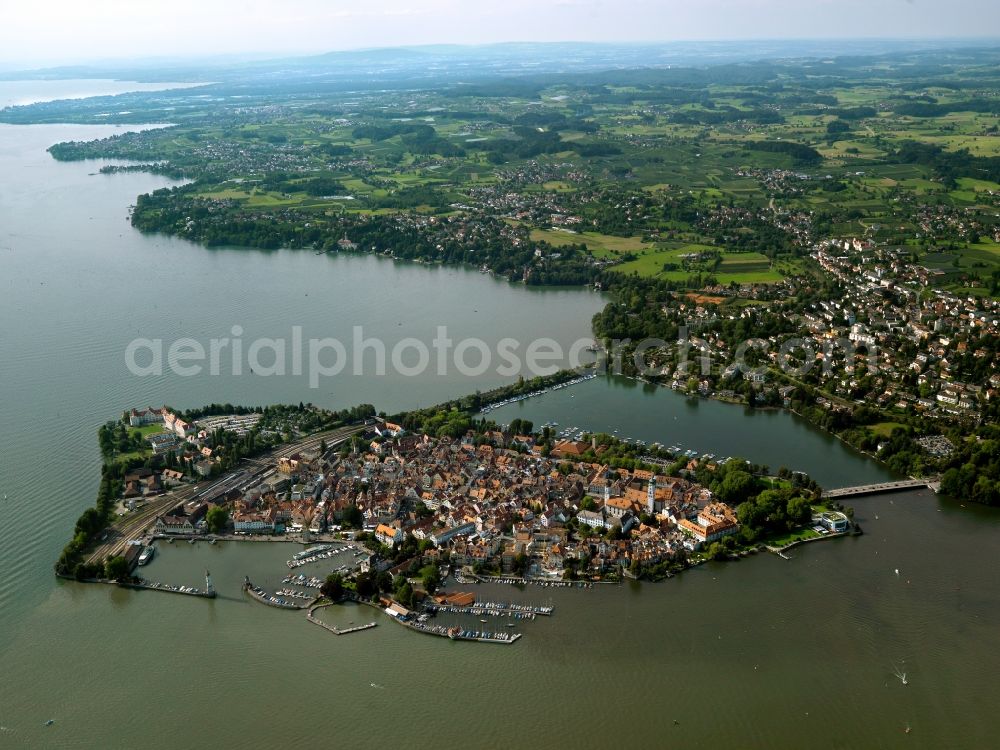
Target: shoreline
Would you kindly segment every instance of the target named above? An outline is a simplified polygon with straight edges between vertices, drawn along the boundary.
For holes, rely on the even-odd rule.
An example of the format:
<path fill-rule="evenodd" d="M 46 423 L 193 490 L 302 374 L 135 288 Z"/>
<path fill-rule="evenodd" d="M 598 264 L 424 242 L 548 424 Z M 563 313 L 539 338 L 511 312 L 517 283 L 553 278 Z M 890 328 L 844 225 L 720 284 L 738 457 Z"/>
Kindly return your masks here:
<path fill-rule="evenodd" d="M 893 472 L 886 462 L 874 455 L 855 446 L 846 440 L 840 435 L 817 424 L 790 406 L 754 406 L 742 401 L 718 397 L 713 394 L 707 395 L 699 393 L 686 393 L 673 389 L 669 385 L 637 376 L 627 375 L 621 375 L 636 382 L 667 390 L 678 395 L 701 400 L 713 401 L 732 406 L 739 406 L 756 411 L 783 411 L 793 414 L 804 422 L 811 428 L 821 433 L 835 438 L 852 451 L 871 460 L 894 476 L 900 476 L 895 472 Z M 910 479 L 926 479 L 931 482 L 931 477 L 911 477 Z"/>

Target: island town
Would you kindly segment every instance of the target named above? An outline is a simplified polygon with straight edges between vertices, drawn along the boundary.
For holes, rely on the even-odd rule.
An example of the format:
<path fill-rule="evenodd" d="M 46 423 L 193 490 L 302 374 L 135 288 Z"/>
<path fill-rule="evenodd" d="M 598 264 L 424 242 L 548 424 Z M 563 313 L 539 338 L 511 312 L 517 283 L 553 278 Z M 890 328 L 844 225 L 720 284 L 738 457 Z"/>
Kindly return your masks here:
<path fill-rule="evenodd" d="M 578 433 L 576 438 L 562 438 L 548 425 L 535 432 L 532 424 L 518 419 L 509 425 L 465 418 L 432 434 L 418 426 L 456 413 L 431 410 L 396 421 L 372 415 L 366 406 L 340 416 L 355 417 L 354 423 L 299 435 L 288 424 L 323 424 L 331 416 L 308 405 L 278 411 L 286 425 L 280 429 L 271 410 L 209 413 L 190 419 L 168 408 L 133 408 L 101 432 L 130 435 L 121 446 L 129 460 L 104 474 L 119 476 L 101 487 L 114 522 L 86 530 L 87 512 L 56 570 L 62 577 L 212 598 L 217 593 L 207 570 L 204 587 L 169 585 L 142 577 L 143 569 L 164 545 L 261 541 L 297 542 L 302 548 L 290 554 L 281 586 L 268 590 L 246 577 L 243 588 L 247 596 L 278 609 L 306 610 L 308 620 L 339 635 L 373 627 L 376 622 L 341 630 L 322 621 L 314 612 L 345 600 L 371 605 L 413 630 L 459 640 L 513 644 L 522 634 L 478 625 L 434 624 L 438 613 L 492 616 L 512 621 L 552 614 L 552 606 L 487 600 L 474 591 L 483 582 L 539 587 L 569 586 L 586 588 L 633 579 L 661 580 L 707 560 L 735 557 L 766 549 L 779 553 L 797 543 L 859 532 L 849 515 L 806 476 L 782 470 L 777 477 L 739 458 L 720 461 L 627 443 L 610 436 Z M 234 461 L 233 440 L 248 445 L 271 434 L 277 445 Z M 79 543 L 74 563 L 68 552 Z"/>

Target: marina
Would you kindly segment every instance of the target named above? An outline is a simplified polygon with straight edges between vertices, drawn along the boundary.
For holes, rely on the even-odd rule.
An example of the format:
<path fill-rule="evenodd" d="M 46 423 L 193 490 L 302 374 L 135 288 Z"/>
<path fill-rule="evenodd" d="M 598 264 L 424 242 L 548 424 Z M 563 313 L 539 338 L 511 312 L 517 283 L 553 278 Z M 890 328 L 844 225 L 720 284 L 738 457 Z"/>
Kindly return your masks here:
<path fill-rule="evenodd" d="M 293 561 L 302 561 L 332 549 L 334 545 L 327 544 L 323 544 L 308 548 L 298 553 L 293 556 Z"/>
<path fill-rule="evenodd" d="M 471 641 L 485 643 L 511 644 L 522 638 L 520 633 L 495 632 L 471 630 L 456 626 L 431 625 L 425 621 L 406 619 L 396 616 L 389 612 L 390 616 L 397 622 L 415 631 L 459 641 Z"/>
<path fill-rule="evenodd" d="M 448 604 L 427 605 L 427 610 L 434 613 L 439 612 L 457 614 L 469 614 L 477 616 L 486 615 L 496 617 L 507 617 L 515 619 L 522 619 L 533 620 L 538 616 L 551 616 L 553 612 L 553 606 L 540 606 L 502 602 L 482 602 L 478 601 L 468 607 Z"/>
<path fill-rule="evenodd" d="M 334 557 L 345 552 L 354 552 L 355 557 L 363 555 L 364 551 L 358 549 L 354 544 L 346 544 L 338 548 L 330 544 L 326 544 L 311 548 L 297 554 L 285 563 L 289 569 L 295 569 L 316 562 Z"/>
<path fill-rule="evenodd" d="M 317 589 L 321 587 L 323 582 L 320 578 L 314 576 L 308 577 L 303 574 L 299 574 L 297 575 L 290 575 L 282 579 L 282 583 Z"/>
<path fill-rule="evenodd" d="M 505 575 L 496 575 L 476 574 L 475 579 L 481 582 L 500 583 L 512 585 L 531 585 L 546 588 L 592 588 L 595 583 L 618 585 L 616 581 L 574 581 L 555 579 L 548 579 L 528 578 Z M 456 574 L 456 580 L 461 584 L 469 581 L 462 579 Z"/>
<path fill-rule="evenodd" d="M 275 592 L 276 597 L 288 599 L 297 599 L 312 600 L 316 597 L 310 594 L 292 589 L 284 588 L 286 589 L 280 589 Z"/>
<path fill-rule="evenodd" d="M 213 599 L 217 596 L 215 590 L 203 590 L 195 587 L 174 585 L 158 582 L 140 579 L 136 581 L 122 582 L 106 581 L 109 583 L 123 587 L 138 590 L 148 590 Z"/>
<path fill-rule="evenodd" d="M 266 605 L 282 609 L 286 609 L 299 610 L 304 609 L 309 605 L 296 603 L 280 596 L 270 594 L 263 589 L 253 584 L 247 576 L 244 582 L 243 589 L 254 599 Z"/>
<path fill-rule="evenodd" d="M 575 399 L 565 389 L 547 393 L 523 403 L 494 408 L 488 416 L 499 423 L 509 423 L 515 419 L 529 420 L 540 429 L 545 426 L 564 432 L 564 439 L 603 433 L 630 440 L 633 444 L 655 446 L 657 442 L 678 459 L 715 456 L 709 460 L 719 464 L 736 457 L 776 469 L 783 466 L 805 472 L 826 489 L 901 479 L 875 461 L 856 452 L 833 436 L 823 433 L 795 414 L 783 409 L 752 409 L 706 398 L 693 398 L 666 387 L 647 384 L 622 376 L 609 375 L 587 380 L 574 387 Z M 761 434 L 768 434 L 768 440 L 760 440 Z"/>
<path fill-rule="evenodd" d="M 593 379 L 597 377 L 597 373 L 589 373 L 543 389 L 515 396 L 489 404 L 481 408 L 481 414 L 487 414 L 497 409 L 533 398 L 556 392 Z"/>

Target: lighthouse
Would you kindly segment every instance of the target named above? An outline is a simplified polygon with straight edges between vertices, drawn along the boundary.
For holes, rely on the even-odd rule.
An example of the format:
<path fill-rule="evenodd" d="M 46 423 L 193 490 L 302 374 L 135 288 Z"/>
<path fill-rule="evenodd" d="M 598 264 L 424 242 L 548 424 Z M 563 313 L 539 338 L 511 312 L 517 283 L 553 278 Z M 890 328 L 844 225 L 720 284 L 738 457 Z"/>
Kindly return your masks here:
<path fill-rule="evenodd" d="M 207 569 L 205 575 L 206 590 L 207 596 L 214 597 L 216 592 L 215 592 L 213 584 L 210 573 Z"/>

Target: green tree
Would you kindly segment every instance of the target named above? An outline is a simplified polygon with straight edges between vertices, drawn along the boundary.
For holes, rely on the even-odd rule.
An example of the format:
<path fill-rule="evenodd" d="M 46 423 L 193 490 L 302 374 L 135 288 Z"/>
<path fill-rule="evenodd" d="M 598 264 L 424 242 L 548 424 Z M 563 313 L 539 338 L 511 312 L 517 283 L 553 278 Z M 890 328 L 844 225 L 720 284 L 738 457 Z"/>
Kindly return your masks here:
<path fill-rule="evenodd" d="M 810 521 L 812 516 L 811 505 L 808 499 L 798 496 L 788 501 L 787 508 L 787 519 L 790 527 L 794 527 L 804 525 Z"/>
<path fill-rule="evenodd" d="M 529 558 L 526 554 L 522 552 L 515 557 L 514 566 L 514 570 L 519 576 L 523 576 L 527 571 L 529 563 Z"/>
<path fill-rule="evenodd" d="M 755 487 L 755 480 L 748 472 L 741 470 L 728 471 L 716 492 L 720 500 L 734 506 L 747 499 L 752 493 Z"/>
<path fill-rule="evenodd" d="M 208 510 L 205 517 L 206 525 L 207 529 L 212 533 L 222 533 L 228 527 L 229 519 L 229 513 L 228 509 L 220 505 L 216 505 Z"/>
<path fill-rule="evenodd" d="M 427 565 L 421 569 L 420 573 L 422 582 L 424 587 L 427 592 L 432 593 L 436 590 L 440 583 L 440 574 L 436 565 Z"/>
<path fill-rule="evenodd" d="M 108 558 L 105 564 L 105 574 L 107 578 L 118 581 L 124 581 L 128 579 L 130 572 L 128 563 L 123 556 L 118 555 Z"/>
<path fill-rule="evenodd" d="M 322 595 L 334 602 L 338 601 L 343 597 L 344 590 L 343 577 L 338 573 L 329 574 L 320 589 Z"/>
<path fill-rule="evenodd" d="M 389 592 L 393 590 L 393 579 L 391 574 L 387 571 L 381 571 L 378 575 L 376 580 L 379 591 L 384 592 Z"/>
<path fill-rule="evenodd" d="M 376 582 L 371 573 L 359 573 L 355 580 L 355 587 L 359 596 L 365 599 L 370 598 L 377 590 Z"/>
<path fill-rule="evenodd" d="M 364 519 L 362 513 L 356 505 L 352 504 L 343 509 L 341 521 L 343 526 L 351 528 L 361 528 Z"/>
<path fill-rule="evenodd" d="M 407 607 L 412 607 L 414 596 L 412 588 L 409 583 L 410 582 L 404 580 L 403 584 L 396 590 L 395 595 L 396 600 Z"/>

